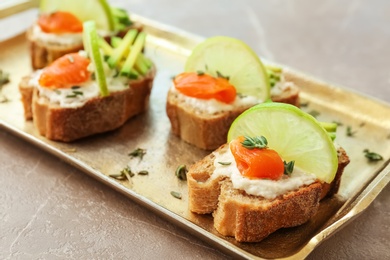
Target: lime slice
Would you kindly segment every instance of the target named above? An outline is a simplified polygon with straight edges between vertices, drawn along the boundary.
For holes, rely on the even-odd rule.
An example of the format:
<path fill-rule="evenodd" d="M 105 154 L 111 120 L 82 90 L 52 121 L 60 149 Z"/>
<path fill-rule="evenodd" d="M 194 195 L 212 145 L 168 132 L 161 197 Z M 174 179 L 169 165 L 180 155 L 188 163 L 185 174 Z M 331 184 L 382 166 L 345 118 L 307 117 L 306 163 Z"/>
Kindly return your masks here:
<path fill-rule="evenodd" d="M 88 21 L 83 24 L 83 38 L 85 50 L 87 51 L 89 57 L 90 57 L 95 68 L 95 77 L 99 87 L 102 96 L 106 96 L 109 94 L 108 91 L 106 79 L 104 71 L 103 62 L 99 47 L 99 39 L 97 34 L 95 22 L 93 21 Z"/>
<path fill-rule="evenodd" d="M 278 152 L 284 161 L 295 161 L 295 166 L 308 173 L 316 175 L 319 180 L 329 183 L 334 179 L 338 166 L 338 159 L 336 149 L 332 141 L 327 132 L 314 117 L 289 104 L 275 103 L 270 102 L 257 105 L 247 110 L 238 117 L 232 124 L 228 134 L 228 142 L 240 136 L 264 136 L 268 141 L 268 147 Z"/>
<path fill-rule="evenodd" d="M 190 56 L 187 60 L 185 67 L 185 71 L 192 72 L 202 71 L 214 76 L 222 75 L 229 78 L 229 82 L 236 88 L 237 92 L 246 95 L 254 96 L 263 101 L 270 99 L 270 92 L 269 81 L 266 70 L 257 54 L 248 46 L 243 42 L 237 39 L 223 36 L 216 36 L 206 40 L 195 48 Z"/>
<path fill-rule="evenodd" d="M 40 12 L 44 13 L 48 13 L 58 11 L 65 11 L 69 12 L 73 14 L 77 17 L 83 22 L 91 20 L 95 21 L 97 28 L 101 30 L 112 31 L 115 29 L 115 23 L 111 8 L 106 0 L 47 0 L 41 0 L 40 5 Z"/>

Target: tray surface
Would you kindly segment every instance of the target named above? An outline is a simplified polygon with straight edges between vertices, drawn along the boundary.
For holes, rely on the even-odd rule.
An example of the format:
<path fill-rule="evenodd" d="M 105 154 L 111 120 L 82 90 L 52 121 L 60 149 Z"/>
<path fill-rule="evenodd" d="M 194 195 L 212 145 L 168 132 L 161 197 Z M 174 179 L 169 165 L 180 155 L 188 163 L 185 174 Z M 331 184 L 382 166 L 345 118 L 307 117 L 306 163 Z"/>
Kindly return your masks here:
<path fill-rule="evenodd" d="M 189 165 L 200 159 L 208 153 L 188 145 L 170 133 L 170 124 L 165 112 L 166 93 L 171 84 L 171 78 L 182 71 L 184 63 L 191 50 L 202 38 L 187 33 L 137 16 L 131 16 L 143 23 L 148 34 L 146 53 L 155 63 L 158 71 L 152 92 L 149 111 L 130 120 L 118 130 L 88 138 L 68 144 L 49 141 L 36 133 L 31 122 L 24 122 L 23 111 L 17 87 L 21 77 L 31 72 L 27 43 L 24 34 L 0 43 L 0 68 L 11 74 L 11 82 L 3 87 L 2 93 L 10 101 L 0 103 L 0 126 L 74 165 L 99 180 L 149 208 L 163 215 L 189 231 L 214 243 L 217 247 L 227 250 L 233 254 L 245 257 L 274 258 L 305 257 L 321 242 L 366 208 L 390 180 L 389 168 L 390 148 L 390 105 L 335 87 L 311 78 L 287 68 L 289 78 L 301 87 L 302 102 L 308 105 L 302 108 L 308 112 L 319 111 L 318 119 L 322 121 L 336 121 L 342 123 L 337 132 L 337 143 L 346 149 L 351 161 L 343 176 L 339 196 L 321 202 L 320 212 L 308 223 L 295 228 L 279 230 L 260 243 L 237 243 L 234 239 L 221 236 L 214 230 L 211 216 L 196 215 L 189 212 L 187 208 L 187 184 L 176 177 L 174 173 L 177 166 L 183 164 Z M 108 175 L 117 173 L 128 165 L 135 171 L 146 170 L 150 173 L 146 176 L 133 176 L 132 183 L 111 179 Z M 362 151 L 367 148 L 380 154 L 386 159 L 375 163 L 368 163 Z M 145 148 L 147 152 L 143 159 L 131 159 L 127 154 L 137 148 Z M 182 200 L 170 196 L 171 191 L 181 192 Z M 355 132 L 354 137 L 346 136 L 348 126 Z"/>

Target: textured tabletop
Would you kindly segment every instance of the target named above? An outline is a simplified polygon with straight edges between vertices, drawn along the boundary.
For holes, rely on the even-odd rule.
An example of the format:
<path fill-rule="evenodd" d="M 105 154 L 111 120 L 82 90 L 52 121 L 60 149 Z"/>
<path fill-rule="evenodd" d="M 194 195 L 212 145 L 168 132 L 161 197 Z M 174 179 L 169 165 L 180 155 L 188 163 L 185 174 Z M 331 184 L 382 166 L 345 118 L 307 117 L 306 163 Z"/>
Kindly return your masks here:
<path fill-rule="evenodd" d="M 55 157 L 0 129 L 0 259 L 224 259 L 228 256 L 123 196 Z M 390 2 L 385 0 L 362 1 L 356 0 L 313 1 L 309 0 L 273 0 L 265 1 L 251 0 L 220 1 L 125 0 L 109 2 L 145 17 L 171 25 L 201 36 L 227 35 L 238 38 L 246 42 L 261 56 L 268 60 L 283 64 L 318 78 L 390 103 Z M 348 225 L 320 245 L 308 258 L 313 259 L 390 259 L 390 187 L 387 186 L 368 209 Z M 4 35 L 16 33 L 29 25 L 36 14 L 35 10 L 16 17 L 0 21 L 0 27 Z"/>

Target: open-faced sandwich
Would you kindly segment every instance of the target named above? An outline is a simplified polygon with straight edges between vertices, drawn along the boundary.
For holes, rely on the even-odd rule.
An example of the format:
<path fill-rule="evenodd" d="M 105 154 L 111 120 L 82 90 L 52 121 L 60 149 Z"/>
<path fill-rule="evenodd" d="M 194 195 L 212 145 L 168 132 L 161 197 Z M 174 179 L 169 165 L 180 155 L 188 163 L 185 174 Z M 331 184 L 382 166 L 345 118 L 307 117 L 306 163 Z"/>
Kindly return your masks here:
<path fill-rule="evenodd" d="M 219 233 L 225 236 L 233 236 L 239 242 L 258 242 L 280 228 L 293 227 L 303 224 L 316 214 L 320 200 L 337 192 L 342 172 L 350 160 L 345 151 L 334 143 L 335 132 L 337 125 L 332 123 L 319 123 L 315 118 L 288 104 L 270 102 L 257 105 L 247 110 L 234 121 L 229 131 L 228 138 L 228 143 L 223 145 L 200 161 L 190 167 L 187 177 L 189 190 L 189 208 L 193 213 L 206 214 L 212 213 L 214 218 L 214 226 Z"/>
<path fill-rule="evenodd" d="M 76 52 L 83 49 L 83 45 L 82 34 L 84 21 L 93 20 L 97 23 L 98 34 L 109 40 L 111 36 L 122 35 L 130 28 L 135 28 L 140 29 L 140 25 L 131 21 L 126 11 L 109 6 L 105 0 L 96 1 L 94 0 L 85 0 L 81 1 L 75 0 L 42 0 L 40 4 L 40 13 L 38 19 L 30 28 L 27 32 L 27 37 L 30 47 L 31 61 L 33 69 L 41 69 L 63 55 Z"/>
<path fill-rule="evenodd" d="M 23 79 L 19 86 L 24 107 L 26 119 L 33 119 L 35 126 L 41 135 L 53 140 L 68 142 L 87 136 L 112 130 L 117 128 L 124 124 L 129 118 L 142 112 L 147 108 L 155 72 L 155 68 L 152 62 L 142 54 L 144 46 L 146 34 L 135 29 L 129 30 L 123 39 L 116 39 L 118 46 L 114 48 L 97 35 L 97 30 L 93 21 L 84 22 L 83 34 L 85 51 L 78 52 L 64 55 L 42 70 L 38 70 Z"/>
<path fill-rule="evenodd" d="M 185 67 L 185 72 L 176 76 L 173 81 L 173 85 L 168 92 L 166 110 L 171 123 L 171 132 L 185 141 L 202 149 L 209 150 L 215 149 L 225 142 L 228 130 L 233 120 L 245 110 L 255 105 L 271 99 L 275 101 L 299 105 L 299 89 L 294 83 L 285 81 L 283 75 L 283 69 L 274 67 L 265 68 L 259 58 L 246 44 L 239 40 L 222 36 L 218 36 L 207 39 L 197 46 L 187 60 Z"/>

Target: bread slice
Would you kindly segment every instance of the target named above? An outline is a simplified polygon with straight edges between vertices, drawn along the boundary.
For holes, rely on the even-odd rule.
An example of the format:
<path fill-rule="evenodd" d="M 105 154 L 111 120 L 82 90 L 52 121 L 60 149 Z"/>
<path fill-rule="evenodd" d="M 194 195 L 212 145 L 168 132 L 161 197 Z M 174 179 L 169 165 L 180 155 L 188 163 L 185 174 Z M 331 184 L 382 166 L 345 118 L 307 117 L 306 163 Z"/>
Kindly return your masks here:
<path fill-rule="evenodd" d="M 226 180 L 221 184 L 221 192 L 219 196 L 219 203 L 217 209 L 213 212 L 214 222 L 214 226 L 219 233 L 225 236 L 234 236 L 237 241 L 242 242 L 258 242 L 277 230 L 283 228 L 298 226 L 308 221 L 311 217 L 315 215 L 318 209 L 321 190 L 321 183 L 316 182 L 308 186 L 304 186 L 295 191 L 289 192 L 272 200 L 263 199 L 256 196 L 249 195 L 242 191 L 235 189 L 230 181 Z"/>
<path fill-rule="evenodd" d="M 255 196 L 247 194 L 243 191 L 234 189 L 229 177 L 225 176 L 211 177 L 215 168 L 214 165 L 215 154 L 211 153 L 198 162 L 191 166 L 187 174 L 187 178 L 189 198 L 189 210 L 195 213 L 202 214 L 206 214 L 213 213 L 214 219 L 214 225 L 217 231 L 223 235 L 228 236 L 234 236 L 238 242 L 256 242 L 261 240 L 278 229 L 285 227 L 291 227 L 303 224 L 311 218 L 317 211 L 319 205 L 319 201 L 326 196 L 330 196 L 337 191 L 341 176 L 345 166 L 349 163 L 349 159 L 344 149 L 338 148 L 338 155 L 339 164 L 336 176 L 331 184 L 324 184 L 318 181 L 306 186 L 302 186 L 297 190 L 289 192 L 274 199 L 266 199 L 260 196 Z M 222 152 L 228 149 L 228 144 L 224 144 L 215 151 Z"/>
<path fill-rule="evenodd" d="M 71 53 L 77 52 L 83 49 L 83 45 L 82 41 L 78 41 L 74 43 L 70 44 L 62 44 L 56 43 L 40 40 L 34 37 L 33 26 L 27 30 L 27 37 L 29 44 L 31 60 L 31 65 L 34 70 L 44 68 L 55 60 L 61 57 L 66 54 Z"/>
<path fill-rule="evenodd" d="M 239 115 L 251 106 L 238 106 L 231 110 L 214 113 L 209 113 L 200 111 L 194 106 L 183 101 L 181 94 L 170 89 L 167 96 L 166 112 L 171 124 L 171 132 L 186 142 L 205 150 L 213 150 L 226 143 L 228 131 L 232 123 Z M 272 100 L 276 102 L 282 102 L 291 104 L 299 107 L 299 89 L 295 84 L 290 84 L 289 88 L 284 88 L 277 93 L 271 95 Z"/>
<path fill-rule="evenodd" d="M 31 65 L 34 70 L 43 68 L 47 66 L 55 60 L 65 55 L 65 54 L 77 52 L 80 50 L 83 50 L 83 41 L 76 41 L 72 44 L 66 43 L 51 42 L 46 40 L 38 39 L 34 35 L 34 26 L 38 25 L 33 25 L 28 29 L 26 34 L 29 44 L 31 60 Z M 129 27 L 125 30 L 118 32 L 115 36 L 123 37 L 129 29 L 136 29 L 140 31 L 142 30 L 142 25 L 138 23 L 134 23 Z M 110 42 L 110 36 L 106 36 L 105 39 Z"/>
<path fill-rule="evenodd" d="M 139 79 L 130 81 L 130 87 L 124 90 L 110 93 L 108 97 L 98 97 L 88 100 L 84 105 L 74 108 L 67 108 L 61 107 L 57 104 L 50 103 L 47 98 L 39 95 L 38 89 L 31 85 L 29 77 L 24 77 L 19 86 L 20 91 L 22 94 L 22 101 L 25 108 L 25 118 L 33 118 L 34 125 L 40 134 L 51 140 L 69 142 L 88 136 L 113 130 L 121 126 L 130 118 L 145 111 L 147 109 L 155 72 L 154 66 L 146 76 Z"/>

